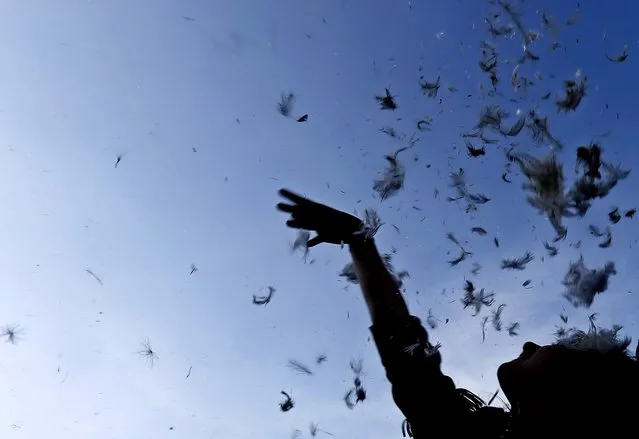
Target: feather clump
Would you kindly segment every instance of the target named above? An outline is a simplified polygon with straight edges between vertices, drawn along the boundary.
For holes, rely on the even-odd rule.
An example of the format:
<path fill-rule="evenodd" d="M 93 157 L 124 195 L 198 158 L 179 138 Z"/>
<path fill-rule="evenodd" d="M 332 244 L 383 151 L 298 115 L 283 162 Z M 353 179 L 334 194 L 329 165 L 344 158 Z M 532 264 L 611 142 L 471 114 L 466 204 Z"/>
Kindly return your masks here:
<path fill-rule="evenodd" d="M 395 110 L 398 108 L 397 104 L 395 100 L 395 96 L 393 96 L 387 87 L 383 96 L 375 96 L 375 99 L 379 102 L 381 110 Z"/>
<path fill-rule="evenodd" d="M 587 77 L 580 75 L 580 72 L 577 72 L 576 78 L 567 80 L 564 81 L 564 96 L 556 101 L 556 103 L 558 110 L 566 112 L 571 111 L 575 111 L 578 107 L 586 93 L 587 83 Z"/>
<path fill-rule="evenodd" d="M 630 344 L 632 339 L 625 337 L 619 337 L 619 333 L 622 329 L 622 325 L 614 325 L 610 328 L 602 328 L 595 325 L 595 314 L 590 317 L 590 326 L 586 332 L 575 327 L 562 331 L 558 334 L 555 344 L 569 348 L 582 351 L 595 351 L 603 354 L 616 351 L 625 352 Z"/>
<path fill-rule="evenodd" d="M 555 151 L 559 151 L 563 149 L 563 143 L 550 132 L 548 118 L 547 116 L 542 117 L 534 110 L 530 110 L 528 114 L 528 121 L 526 125 L 534 142 L 539 145 L 549 145 L 550 149 Z"/>
<path fill-rule="evenodd" d="M 404 187 L 405 173 L 405 169 L 402 163 L 397 158 L 400 153 L 408 149 L 409 147 L 399 148 L 392 156 L 386 156 L 385 158 L 388 162 L 388 166 L 382 173 L 380 177 L 374 180 L 373 189 L 379 196 L 382 201 L 397 193 Z"/>
<path fill-rule="evenodd" d="M 527 200 L 529 204 L 548 217 L 559 238 L 563 238 L 567 234 L 567 230 L 563 225 L 562 220 L 563 216 L 573 216 L 569 210 L 569 201 L 565 195 L 564 184 L 563 167 L 554 154 L 541 158 L 537 158 L 527 154 L 509 153 L 510 160 L 518 164 L 522 173 L 528 178 L 528 182 L 523 185 L 524 190 L 529 193 Z"/>
<path fill-rule="evenodd" d="M 354 234 L 358 235 L 363 234 L 366 239 L 372 239 L 384 223 L 376 210 L 372 208 L 366 208 L 364 212 L 364 220 L 361 229 Z"/>
<path fill-rule="evenodd" d="M 461 167 L 457 173 L 451 173 L 451 182 L 449 187 L 454 188 L 456 192 L 456 197 L 448 197 L 447 201 L 455 201 L 463 199 L 467 202 L 466 212 L 477 211 L 477 205 L 485 204 L 491 199 L 484 195 L 479 193 L 471 193 L 467 186 L 464 170 Z"/>
<path fill-rule="evenodd" d="M 507 156 L 510 161 L 518 164 L 523 174 L 528 178 L 528 182 L 523 185 L 524 190 L 529 193 L 528 202 L 539 211 L 547 216 L 557 233 L 555 240 L 563 239 L 568 233 L 562 222 L 563 217 L 583 217 L 590 208 L 593 200 L 607 196 L 620 180 L 626 179 L 631 172 L 600 159 L 601 148 L 597 146 L 597 156 L 595 161 L 590 156 L 594 146 L 590 148 L 583 147 L 578 150 L 578 164 L 584 165 L 584 151 L 589 153 L 589 162 L 583 167 L 583 172 L 573 184 L 569 191 L 565 189 L 563 167 L 554 153 L 542 158 L 538 158 L 528 154 L 508 151 Z M 603 172 L 598 171 L 600 166 Z"/>
<path fill-rule="evenodd" d="M 494 298 L 495 294 L 492 292 L 488 293 L 487 294 L 483 288 L 477 292 L 475 287 L 473 283 L 467 280 L 466 279 L 464 288 L 465 292 L 464 296 L 461 300 L 464 308 L 471 307 L 475 308 L 475 313 L 472 315 L 475 316 L 479 314 L 483 306 L 491 306 L 494 302 Z"/>
<path fill-rule="evenodd" d="M 582 306 L 587 308 L 591 306 L 596 295 L 603 292 L 607 289 L 610 276 L 617 273 L 614 262 L 607 262 L 603 268 L 595 269 L 589 269 L 585 266 L 583 255 L 579 260 L 571 263 L 562 283 L 567 288 L 563 296 L 567 299 L 576 307 Z"/>
<path fill-rule="evenodd" d="M 617 185 L 619 181 L 627 178 L 631 171 L 623 169 L 619 165 L 615 166 L 610 163 L 602 161 L 603 176 L 591 177 L 586 173 L 576 180 L 569 192 L 568 195 L 576 212 L 581 216 L 585 215 L 591 206 L 592 200 L 599 198 L 603 198 L 608 195 L 613 188 Z"/>

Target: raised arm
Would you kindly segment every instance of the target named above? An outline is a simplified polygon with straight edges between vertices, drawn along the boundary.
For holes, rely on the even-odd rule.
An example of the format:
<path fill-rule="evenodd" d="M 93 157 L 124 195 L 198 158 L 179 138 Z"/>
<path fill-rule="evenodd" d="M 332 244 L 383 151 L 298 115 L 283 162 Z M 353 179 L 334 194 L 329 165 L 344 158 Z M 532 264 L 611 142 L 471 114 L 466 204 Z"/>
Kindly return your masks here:
<path fill-rule="evenodd" d="M 376 247 L 373 239 L 362 233 L 364 225 L 361 220 L 351 215 L 312 201 L 283 189 L 279 193 L 294 204 L 278 204 L 279 209 L 292 215 L 287 226 L 314 231 L 318 234 L 307 245 L 311 247 L 323 242 L 338 244 L 348 244 L 359 282 L 373 322 L 371 330 L 388 378 L 392 385 L 393 398 L 410 423 L 413 435 L 416 439 L 447 437 L 453 437 L 466 423 L 463 419 L 478 407 L 479 402 L 455 387 L 452 379 L 441 372 L 441 357 L 438 349 L 429 342 L 428 334 L 417 317 L 411 316 L 395 280 L 386 267 Z"/>
<path fill-rule="evenodd" d="M 360 286 L 372 320 L 373 324 L 395 325 L 400 324 L 410 316 L 408 308 L 395 280 L 386 267 L 372 239 L 362 239 L 351 243 L 349 247 Z"/>
<path fill-rule="evenodd" d="M 385 265 L 372 239 L 351 241 L 350 250 L 360 286 L 369 310 L 373 324 L 370 329 L 392 388 L 393 399 L 406 418 L 407 424 L 401 428 L 416 439 L 476 436 L 480 431 L 490 438 L 498 438 L 505 421 L 505 414 L 500 409 L 476 412 L 484 403 L 472 393 L 456 387 L 452 379 L 441 372 L 441 356 L 437 347 L 430 344 L 427 332 L 417 317 L 412 316 L 394 278 Z"/>
<path fill-rule="evenodd" d="M 309 248 L 324 242 L 338 244 L 348 244 L 360 285 L 371 316 L 373 324 L 383 324 L 387 326 L 400 325 L 410 316 L 408 308 L 393 277 L 386 267 L 375 245 L 373 238 L 367 235 L 364 223 L 357 217 L 313 201 L 284 189 L 279 194 L 289 200 L 291 204 L 281 202 L 277 206 L 279 210 L 289 213 L 292 217 L 286 222 L 289 227 L 314 231 L 318 234 L 307 243 Z"/>

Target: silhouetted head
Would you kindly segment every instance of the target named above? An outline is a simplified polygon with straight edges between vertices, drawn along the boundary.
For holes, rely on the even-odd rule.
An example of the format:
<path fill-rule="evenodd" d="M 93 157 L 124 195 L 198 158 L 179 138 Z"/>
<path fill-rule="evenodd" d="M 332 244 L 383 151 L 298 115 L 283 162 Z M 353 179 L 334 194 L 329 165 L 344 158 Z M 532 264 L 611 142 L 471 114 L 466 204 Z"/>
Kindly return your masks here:
<path fill-rule="evenodd" d="M 530 342 L 524 343 L 520 357 L 499 366 L 498 377 L 501 387 L 512 406 L 512 428 L 516 433 L 515 437 L 581 437 L 623 437 L 636 430 L 632 418 L 639 409 L 639 363 L 626 352 L 630 340 L 617 340 L 615 331 L 607 343 L 592 338 L 593 334 L 582 333 L 577 337 L 567 338 L 555 345 L 540 346 Z M 602 335 L 595 331 L 594 336 Z"/>

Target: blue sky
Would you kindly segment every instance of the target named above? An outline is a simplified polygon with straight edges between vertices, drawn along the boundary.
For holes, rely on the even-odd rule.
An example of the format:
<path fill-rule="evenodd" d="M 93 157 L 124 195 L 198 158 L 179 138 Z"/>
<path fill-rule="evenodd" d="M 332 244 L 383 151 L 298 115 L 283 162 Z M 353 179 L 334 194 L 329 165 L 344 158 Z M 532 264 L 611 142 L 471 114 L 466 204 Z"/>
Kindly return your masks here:
<path fill-rule="evenodd" d="M 328 246 L 312 249 L 310 265 L 289 250 L 295 236 L 275 209 L 278 189 L 284 186 L 347 211 L 375 206 L 386 223 L 376 239 L 382 252 L 396 247 L 395 266 L 410 271 L 406 295 L 413 313 L 424 319 L 429 308 L 447 323 L 430 332 L 433 340 L 443 343 L 444 372 L 484 397 L 496 390 L 495 367 L 517 354 L 523 341 L 550 342 L 561 311 L 568 313 L 572 325 L 585 326 L 588 312 L 600 312 L 600 324 L 623 323 L 626 335 L 639 336 L 633 312 L 638 306 L 633 258 L 637 235 L 632 220 L 624 219 L 613 228 L 613 247 L 601 250 L 586 231 L 587 224 L 606 225 L 609 207 L 633 208 L 634 174 L 593 207 L 584 220 L 568 220 L 569 235 L 555 260 L 543 259 L 542 242 L 554 237 L 550 224 L 526 203 L 519 174 L 509 186 L 500 179 L 504 164 L 503 148 L 489 145 L 484 159 L 467 159 L 460 133 L 473 127 L 483 104 L 477 86 L 489 83 L 477 66 L 480 40 L 490 40 L 482 19 L 492 9 L 481 1 L 413 2 L 346 0 L 316 1 L 67 1 L 5 2 L 0 8 L 1 84 L 0 198 L 5 213 L 0 220 L 0 324 L 16 324 L 25 330 L 19 343 L 0 345 L 0 431 L 7 437 L 130 437 L 289 437 L 295 428 L 307 433 L 311 420 L 338 437 L 391 437 L 399 435 L 401 419 L 368 333 L 369 318 L 358 290 L 337 277 L 349 252 Z M 543 74 L 526 101 L 509 104 L 508 66 L 504 66 L 500 102 L 511 111 L 532 109 L 542 94 L 561 91 L 561 82 L 580 69 L 589 79 L 588 95 L 575 113 L 559 114 L 547 103 L 540 107 L 567 148 L 560 156 L 571 180 L 575 148 L 610 130 L 603 157 L 633 169 L 639 160 L 634 142 L 636 32 L 631 1 L 612 12 L 604 2 L 587 2 L 575 27 L 563 26 L 576 4 L 546 1 L 545 8 L 563 27 L 555 38 L 544 33 L 532 48 L 542 59 L 525 69 Z M 387 125 L 410 136 L 418 119 L 433 117 L 432 130 L 403 158 L 407 169 L 405 190 L 382 203 L 372 196 L 372 181 L 385 165 L 383 157 L 404 144 L 377 131 Z M 614 259 L 618 273 L 590 310 L 574 310 L 561 296 L 561 278 L 580 252 L 592 268 Z M 473 281 L 497 294 L 497 304 L 505 302 L 504 320 L 522 323 L 518 338 L 490 330 L 482 345 L 480 321 L 458 303 L 473 260 L 485 267 Z M 474 188 L 493 198 L 474 215 L 465 214 L 461 205 L 446 202 L 448 174 L 463 166 Z M 350 384 L 349 359 L 362 356 L 369 399 L 350 412 L 340 400 Z M 453 232 L 474 252 L 474 258 L 450 269 L 446 233 Z M 295 114 L 309 113 L 309 123 L 297 123 L 278 114 L 276 106 L 282 92 L 296 93 Z M 294 375 L 285 365 L 290 357 L 310 364 L 321 351 L 329 357 L 312 377 Z M 501 272 L 500 259 L 522 255 L 528 249 L 537 256 L 524 272 Z M 420 66 L 427 81 L 442 75 L 441 103 L 422 96 L 418 84 Z M 390 85 L 400 109 L 382 113 L 373 97 Z M 147 337 L 159 357 L 153 369 L 135 353 Z M 521 38 L 497 41 L 503 60 L 518 56 Z M 271 284 L 278 290 L 267 307 L 254 307 L 250 299 Z M 298 405 L 288 413 L 279 413 L 280 390 L 291 391 Z M 526 1 L 524 22 L 541 32 L 539 11 Z M 541 155 L 548 152 L 521 133 L 519 149 Z M 611 63 L 603 56 L 620 52 L 627 43 L 630 55 L 624 64 Z M 469 234 L 471 226 L 482 226 L 490 233 L 483 237 Z M 550 52 L 554 38 L 567 49 Z M 102 287 L 85 270 L 93 270 L 103 281 Z M 200 269 L 189 277 L 191 262 Z M 583 240 L 579 251 L 569 244 Z M 535 288 L 521 287 L 530 278 Z"/>

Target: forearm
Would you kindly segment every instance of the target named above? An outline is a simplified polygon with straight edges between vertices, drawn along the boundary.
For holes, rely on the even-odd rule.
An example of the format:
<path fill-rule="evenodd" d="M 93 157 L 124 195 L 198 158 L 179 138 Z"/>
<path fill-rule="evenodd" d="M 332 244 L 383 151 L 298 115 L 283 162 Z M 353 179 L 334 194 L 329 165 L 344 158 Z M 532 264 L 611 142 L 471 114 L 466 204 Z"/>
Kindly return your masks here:
<path fill-rule="evenodd" d="M 373 324 L 398 322 L 409 317 L 409 311 L 395 280 L 386 267 L 372 239 L 351 244 L 350 250 L 357 275 L 365 301 L 366 301 Z"/>

